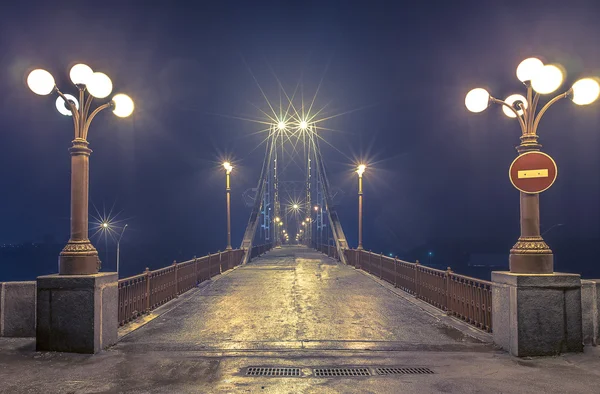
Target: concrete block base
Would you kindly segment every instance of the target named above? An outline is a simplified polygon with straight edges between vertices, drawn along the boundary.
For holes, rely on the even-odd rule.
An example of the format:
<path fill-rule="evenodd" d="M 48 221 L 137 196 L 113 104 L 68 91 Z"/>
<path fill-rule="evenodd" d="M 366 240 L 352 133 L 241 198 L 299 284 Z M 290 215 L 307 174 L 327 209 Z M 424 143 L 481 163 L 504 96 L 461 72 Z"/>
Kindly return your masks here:
<path fill-rule="evenodd" d="M 515 356 L 521 357 L 530 356 L 548 356 L 568 352 L 583 352 L 581 292 L 581 280 L 578 274 L 555 273 L 551 274 L 518 274 L 507 272 L 492 272 L 493 291 L 492 300 L 493 337 L 495 343 Z"/>
<path fill-rule="evenodd" d="M 29 281 L 27 282 L 8 282 L 0 283 L 0 337 L 34 337 L 36 324 L 36 281 Z"/>
<path fill-rule="evenodd" d="M 117 273 L 101 273 L 92 275 L 52 275 L 37 277 L 37 315 L 36 346 L 38 351 L 54 351 L 93 354 L 117 342 L 118 336 L 118 278 Z"/>
<path fill-rule="evenodd" d="M 592 345 L 596 346 L 598 342 L 600 319 L 599 314 L 600 298 L 599 300 L 600 290 L 600 280 L 582 280 L 582 317 L 583 341 L 584 345 Z"/>

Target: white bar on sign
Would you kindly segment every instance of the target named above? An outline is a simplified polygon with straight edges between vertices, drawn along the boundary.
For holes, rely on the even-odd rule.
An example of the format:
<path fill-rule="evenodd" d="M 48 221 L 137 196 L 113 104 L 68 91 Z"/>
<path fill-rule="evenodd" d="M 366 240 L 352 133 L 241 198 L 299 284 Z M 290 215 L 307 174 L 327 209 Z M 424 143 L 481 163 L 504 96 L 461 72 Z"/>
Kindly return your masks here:
<path fill-rule="evenodd" d="M 518 171 L 518 179 L 533 178 L 544 178 L 548 177 L 548 169 L 534 169 L 530 170 L 524 170 Z"/>

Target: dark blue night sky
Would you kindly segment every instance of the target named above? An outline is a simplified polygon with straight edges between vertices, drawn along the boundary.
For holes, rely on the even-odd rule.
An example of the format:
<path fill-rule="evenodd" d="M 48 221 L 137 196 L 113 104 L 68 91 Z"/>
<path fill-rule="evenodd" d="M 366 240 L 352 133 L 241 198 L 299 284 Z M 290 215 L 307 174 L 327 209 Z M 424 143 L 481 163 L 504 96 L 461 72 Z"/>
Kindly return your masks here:
<path fill-rule="evenodd" d="M 325 146 L 330 180 L 345 193 L 338 210 L 351 245 L 356 246 L 356 176 L 351 172 L 354 159 L 364 158 L 371 164 L 365 177 L 365 246 L 375 251 L 392 252 L 408 259 L 427 259 L 425 250 L 435 249 L 436 264 L 453 267 L 467 253 L 507 254 L 519 233 L 519 196 L 506 176 L 520 137 L 517 121 L 505 117 L 498 106 L 476 115 L 465 110 L 464 95 L 475 86 L 485 87 L 497 98 L 524 91 L 514 72 L 521 59 L 532 56 L 562 64 L 567 72 L 564 91 L 580 76 L 600 75 L 600 5 L 597 1 L 445 2 L 294 2 L 161 2 L 101 2 L 21 1 L 3 5 L 0 17 L 1 78 L 0 131 L 0 243 L 45 242 L 66 243 L 69 233 L 69 154 L 73 123 L 56 112 L 53 98 L 33 95 L 24 82 L 31 68 L 48 68 L 64 91 L 73 93 L 67 74 L 71 65 L 81 61 L 111 76 L 116 91 L 128 93 L 137 103 L 133 117 L 122 120 L 107 112 L 98 116 L 90 129 L 91 165 L 90 205 L 114 207 L 131 227 L 122 245 L 133 273 L 225 247 L 223 173 L 219 165 L 223 156 L 231 157 L 236 165 L 233 180 L 233 244 L 239 245 L 249 214 L 240 194 L 257 183 L 264 148 L 253 150 L 265 136 L 254 134 L 261 126 L 235 117 L 261 118 L 258 108 L 268 108 L 252 75 L 272 99 L 280 97 L 276 76 L 290 92 L 300 80 L 305 96 L 312 96 L 322 80 L 315 106 L 327 106 L 330 114 L 350 112 L 327 121 L 323 137 L 340 151 Z M 580 108 L 566 99 L 552 107 L 539 126 L 540 141 L 559 166 L 559 180 L 541 196 L 542 232 L 559 223 L 545 238 L 557 255 L 557 270 L 599 275 L 600 231 L 600 103 Z M 0 259 L 0 279 L 30 279 L 56 270 L 56 254 L 38 261 Z M 115 265 L 111 255 L 104 268 Z"/>

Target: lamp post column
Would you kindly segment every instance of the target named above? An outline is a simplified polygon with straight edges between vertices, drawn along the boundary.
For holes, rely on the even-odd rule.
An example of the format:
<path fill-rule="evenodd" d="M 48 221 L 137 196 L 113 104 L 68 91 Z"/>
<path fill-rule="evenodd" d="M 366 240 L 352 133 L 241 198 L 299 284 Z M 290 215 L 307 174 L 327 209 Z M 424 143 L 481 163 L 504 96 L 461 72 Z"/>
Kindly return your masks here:
<path fill-rule="evenodd" d="M 359 173 L 358 184 L 359 184 L 358 195 L 359 200 L 358 215 L 358 245 L 357 249 L 360 250 L 364 249 L 363 248 L 362 235 L 362 231 L 363 223 L 362 225 L 363 217 L 363 198 L 362 177 L 362 173 Z"/>
<path fill-rule="evenodd" d="M 226 250 L 230 250 L 232 249 L 231 242 L 231 223 L 230 200 L 230 171 L 226 171 L 226 194 L 227 216 L 227 243 Z"/>
<path fill-rule="evenodd" d="M 100 263 L 97 251 L 88 239 L 88 207 L 89 185 L 89 157 L 92 151 L 88 147 L 88 142 L 81 138 L 77 138 L 72 142 L 73 146 L 69 149 L 71 156 L 71 232 L 69 241 L 60 254 L 59 259 L 59 275 L 82 275 L 99 273 Z"/>
<path fill-rule="evenodd" d="M 520 192 L 520 229 L 521 233 L 517 242 L 510 251 L 509 260 L 510 273 L 546 274 L 550 274 L 554 272 L 553 261 L 553 255 L 551 250 L 542 238 L 540 230 L 540 223 L 539 194 L 531 194 Z M 537 142 L 537 135 L 533 135 L 529 134 L 522 137 L 522 142 L 517 148 L 519 155 L 532 151 L 539 151 L 541 147 Z"/>

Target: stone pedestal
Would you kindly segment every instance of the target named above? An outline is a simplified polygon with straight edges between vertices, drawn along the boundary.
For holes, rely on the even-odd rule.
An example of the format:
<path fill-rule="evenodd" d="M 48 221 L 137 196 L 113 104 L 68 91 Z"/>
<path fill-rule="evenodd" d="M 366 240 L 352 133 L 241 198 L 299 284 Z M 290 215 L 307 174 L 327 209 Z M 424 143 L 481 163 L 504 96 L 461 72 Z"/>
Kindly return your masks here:
<path fill-rule="evenodd" d="M 32 281 L 26 282 L 8 282 L 0 283 L 0 337 L 31 337 L 35 336 L 36 319 L 36 282 Z"/>
<path fill-rule="evenodd" d="M 492 300 L 493 337 L 495 343 L 515 356 L 521 357 L 530 356 L 546 356 L 559 354 L 565 352 L 583 352 L 582 334 L 581 281 L 579 274 L 554 273 L 550 274 L 516 274 L 508 272 L 492 272 L 493 291 Z"/>
<path fill-rule="evenodd" d="M 93 354 L 117 342 L 118 336 L 118 273 L 100 273 L 91 275 L 52 275 L 37 277 L 37 315 L 36 346 L 38 351 L 55 351 Z"/>

